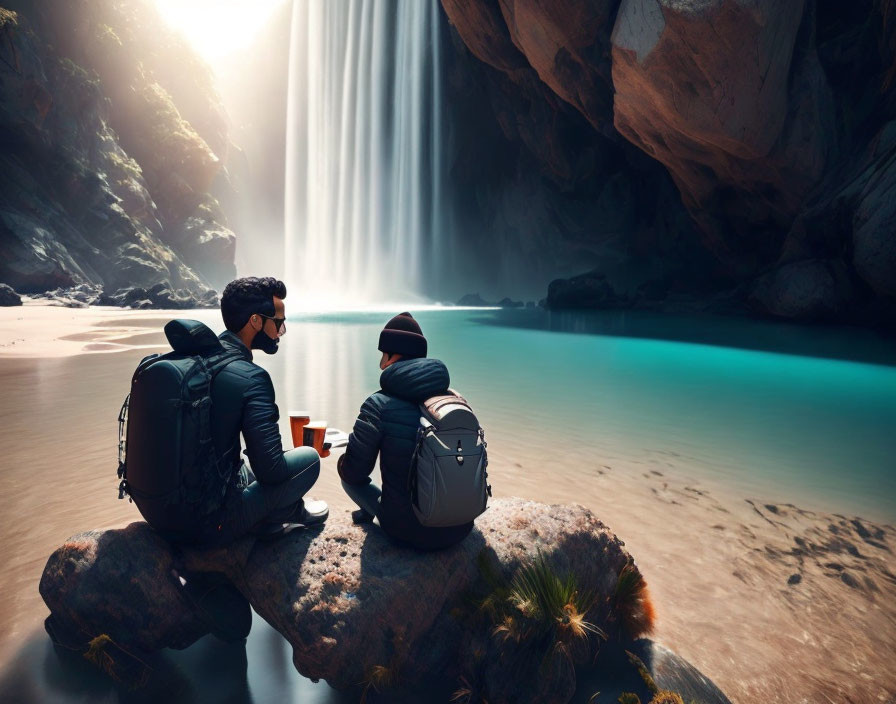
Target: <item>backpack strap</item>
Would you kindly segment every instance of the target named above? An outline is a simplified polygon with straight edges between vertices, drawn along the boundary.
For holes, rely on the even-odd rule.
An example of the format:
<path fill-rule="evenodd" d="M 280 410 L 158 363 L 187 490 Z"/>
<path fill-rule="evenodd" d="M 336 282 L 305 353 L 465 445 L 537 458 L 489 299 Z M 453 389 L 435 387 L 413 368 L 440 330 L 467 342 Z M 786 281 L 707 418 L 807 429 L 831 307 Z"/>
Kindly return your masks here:
<path fill-rule="evenodd" d="M 211 395 L 213 383 L 218 374 L 224 370 L 229 364 L 243 358 L 239 353 L 231 352 L 224 352 L 205 358 L 200 356 L 196 357 L 197 363 L 206 376 L 207 382 L 203 389 L 203 395 L 193 402 L 193 406 L 198 409 L 200 428 L 200 449 L 212 444 L 211 429 Z M 216 472 L 222 479 L 226 478 L 227 472 L 226 466 L 222 471 L 220 458 L 211 447 Z"/>
<path fill-rule="evenodd" d="M 128 393 L 124 400 L 119 412 L 118 419 L 118 469 L 117 474 L 120 481 L 118 498 L 122 499 L 127 495 L 131 501 L 128 491 L 128 485 L 125 459 L 126 441 L 125 429 L 130 398 L 130 393 Z"/>
<path fill-rule="evenodd" d="M 417 465 L 420 452 L 426 437 L 435 432 L 435 426 L 423 417 L 424 423 L 417 431 L 417 439 L 410 463 L 410 470 L 408 476 L 407 488 L 414 500 L 416 502 L 417 480 Z M 419 408 L 423 409 L 422 404 Z"/>

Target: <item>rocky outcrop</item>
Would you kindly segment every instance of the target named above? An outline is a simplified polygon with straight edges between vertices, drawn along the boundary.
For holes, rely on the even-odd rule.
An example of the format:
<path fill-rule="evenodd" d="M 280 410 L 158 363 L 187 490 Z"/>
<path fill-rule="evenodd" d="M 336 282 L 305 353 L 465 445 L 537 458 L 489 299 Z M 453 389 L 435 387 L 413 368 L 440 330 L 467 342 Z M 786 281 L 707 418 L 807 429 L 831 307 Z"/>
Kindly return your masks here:
<path fill-rule="evenodd" d="M 490 307 L 495 305 L 491 303 L 485 300 L 477 293 L 471 293 L 463 295 L 457 302 L 455 305 L 469 307 Z"/>
<path fill-rule="evenodd" d="M 546 303 L 549 308 L 605 308 L 618 307 L 627 303 L 626 299 L 619 296 L 609 283 L 605 274 L 598 271 L 594 271 L 567 279 L 557 279 L 549 285 Z"/>
<path fill-rule="evenodd" d="M 590 662 L 599 644 L 596 635 L 570 638 L 562 650 L 546 649 L 543 635 L 530 642 L 524 623 L 526 610 L 503 613 L 509 603 L 506 586 L 522 566 L 542 557 L 553 572 L 573 575 L 581 594 L 593 594 L 582 617 L 602 629 L 610 642 L 629 641 L 651 627 L 652 613 L 643 583 L 622 543 L 586 509 L 576 506 L 548 506 L 518 499 L 495 500 L 465 542 L 438 553 L 422 553 L 394 546 L 375 525 L 355 526 L 346 519 L 330 521 L 322 530 L 295 533 L 267 545 L 246 540 L 222 551 L 174 550 L 142 522 L 123 529 L 84 533 L 71 538 L 49 558 L 39 589 L 51 612 L 47 627 L 57 640 L 79 649 L 103 634 L 123 652 L 143 653 L 165 647 L 184 648 L 209 631 L 184 596 L 181 576 L 204 572 L 223 572 L 261 615 L 293 645 L 293 663 L 302 674 L 344 689 L 378 676 L 409 683 L 436 676 L 453 682 L 463 676 L 471 690 L 490 701 L 567 701 L 575 689 L 574 664 Z"/>
<path fill-rule="evenodd" d="M 832 95 L 810 36 L 814 33 L 814 12 L 802 2 L 779 3 L 771 1 L 706 3 L 702 0 L 622 0 L 612 37 L 615 126 L 623 136 L 666 166 L 679 189 L 684 203 L 700 226 L 709 250 L 737 276 L 750 275 L 774 254 L 780 236 L 800 210 L 804 198 L 823 175 L 836 138 L 833 122 Z"/>
<path fill-rule="evenodd" d="M 194 295 L 184 289 L 173 290 L 162 282 L 148 288 L 136 287 L 123 288 L 111 294 L 100 296 L 96 302 L 100 305 L 113 305 L 143 309 L 149 308 L 172 309 L 217 308 L 220 300 L 214 291 L 209 290 L 200 295 Z"/>
<path fill-rule="evenodd" d="M 201 106 L 197 96 L 213 95 L 196 87 L 194 76 L 208 75 L 184 47 L 172 48 L 171 33 L 143 0 L 120 3 L 73 2 L 51 7 L 25 0 L 8 0 L 17 12 L 1 11 L 0 22 L 0 126 L 3 136 L 0 152 L 0 276 L 21 291 L 32 293 L 81 284 L 101 285 L 107 292 L 134 285 L 149 287 L 159 283 L 203 297 L 211 286 L 220 286 L 233 276 L 234 240 L 209 192 L 222 160 L 178 109 L 193 112 L 210 140 L 226 150 L 223 118 L 211 126 L 199 118 L 215 111 L 211 96 Z M 165 72 L 156 57 L 167 50 L 180 58 L 180 66 Z M 178 85 L 194 80 L 192 91 L 181 85 L 179 94 L 193 97 L 175 104 L 174 76 L 180 76 Z M 150 41 L 160 44 L 152 53 L 145 47 Z"/>
<path fill-rule="evenodd" d="M 728 295 L 744 309 L 799 320 L 834 320 L 893 325 L 893 229 L 890 203 L 896 202 L 889 123 L 896 118 L 896 14 L 890 1 L 860 0 L 852 4 L 729 0 L 612 0 L 590 3 L 548 3 L 535 0 L 441 1 L 457 37 L 486 68 L 481 81 L 503 135 L 526 150 L 555 185 L 541 184 L 515 204 L 520 217 L 508 223 L 492 222 L 489 229 L 508 240 L 510 252 L 519 241 L 530 259 L 567 278 L 591 268 L 589 290 L 576 299 L 582 280 L 564 287 L 573 306 L 604 305 L 609 299 L 594 287 L 603 275 L 619 300 L 643 285 L 684 297 Z M 662 180 L 627 150 L 630 144 L 671 175 L 677 196 L 666 198 Z M 525 175 L 523 161 L 516 156 L 516 172 L 500 193 L 510 192 Z M 567 273 L 563 251 L 578 259 L 578 271 Z M 677 218 L 679 208 L 687 209 L 695 234 Z M 539 216 L 544 203 L 550 204 L 552 217 Z M 573 196 L 560 211 L 561 193 Z M 533 229 L 539 246 L 528 246 Z"/>
<path fill-rule="evenodd" d="M 554 94 L 580 112 L 596 130 L 600 130 L 612 122 L 612 84 L 610 76 L 609 37 L 618 0 L 601 0 L 589 3 L 567 0 L 547 3 L 542 0 L 500 0 L 479 3 L 475 0 L 443 0 L 442 4 L 450 21 L 466 44 L 477 58 L 502 72 L 525 90 L 535 90 L 539 82 L 532 82 L 533 74 Z"/>
<path fill-rule="evenodd" d="M 446 59 L 446 105 L 453 113 L 448 121 L 454 228 L 457 245 L 477 252 L 465 261 L 465 274 L 480 287 L 480 292 L 487 300 L 497 300 L 508 293 L 531 298 L 552 280 L 602 266 L 609 276 L 640 261 L 652 270 L 660 264 L 668 277 L 686 287 L 700 276 L 714 278 L 713 265 L 701 247 L 695 227 L 665 169 L 619 136 L 612 125 L 612 113 L 587 115 L 552 91 L 511 38 L 542 23 L 553 40 L 563 36 L 564 19 L 554 17 L 552 3 L 490 3 L 444 2 L 451 28 Z M 575 51 L 581 57 L 607 54 L 600 81 L 610 106 L 609 38 L 612 27 L 590 23 L 587 31 L 596 33 L 588 51 Z M 602 15 L 613 10 L 614 3 L 570 3 L 579 6 L 570 17 Z M 529 17 L 524 27 L 496 29 L 506 16 Z M 581 105 L 595 101 L 583 97 Z"/>
<path fill-rule="evenodd" d="M 19 306 L 23 304 L 21 298 L 9 285 L 0 283 L 0 306 L 10 307 L 11 306 Z"/>

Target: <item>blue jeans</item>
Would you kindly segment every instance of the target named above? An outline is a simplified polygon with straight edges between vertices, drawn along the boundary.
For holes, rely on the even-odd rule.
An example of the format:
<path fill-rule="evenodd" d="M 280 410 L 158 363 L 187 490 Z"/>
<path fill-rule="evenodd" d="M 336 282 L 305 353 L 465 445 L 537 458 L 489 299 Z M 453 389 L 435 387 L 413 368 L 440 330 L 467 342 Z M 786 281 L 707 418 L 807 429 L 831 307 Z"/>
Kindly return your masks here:
<path fill-rule="evenodd" d="M 379 501 L 381 494 L 380 488 L 375 483 L 359 484 L 352 484 L 342 481 L 342 486 L 346 493 L 358 506 L 374 516 L 378 513 L 380 504 Z"/>
<path fill-rule="evenodd" d="M 248 486 L 241 490 L 236 490 L 228 497 L 221 531 L 225 540 L 229 542 L 244 536 L 253 528 L 263 523 L 282 523 L 297 520 L 303 509 L 303 497 L 315 483 L 320 473 L 320 457 L 315 449 L 303 446 L 284 452 L 284 458 L 288 471 L 288 478 L 276 484 L 261 483 L 248 471 Z"/>

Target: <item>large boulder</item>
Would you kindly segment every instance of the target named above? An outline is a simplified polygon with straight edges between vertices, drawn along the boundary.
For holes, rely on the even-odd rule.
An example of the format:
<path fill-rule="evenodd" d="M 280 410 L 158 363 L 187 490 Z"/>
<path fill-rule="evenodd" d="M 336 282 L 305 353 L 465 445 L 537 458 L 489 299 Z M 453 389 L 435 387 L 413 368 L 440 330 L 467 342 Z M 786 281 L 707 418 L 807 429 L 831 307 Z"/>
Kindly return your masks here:
<path fill-rule="evenodd" d="M 13 288 L 6 284 L 0 282 L 0 306 L 5 306 L 5 307 L 22 305 L 21 297 L 17 294 Z"/>
<path fill-rule="evenodd" d="M 449 18 L 468 47 L 479 59 L 506 73 L 515 82 L 524 84 L 529 66 L 551 91 L 577 110 L 598 130 L 612 122 L 612 91 L 609 66 L 609 36 L 618 0 L 601 0 L 585 3 L 575 0 L 562 0 L 546 3 L 541 0 L 501 0 L 495 3 L 472 2 L 468 0 L 443 0 L 442 4 Z"/>
<path fill-rule="evenodd" d="M 853 287 L 848 270 L 842 262 L 835 260 L 811 259 L 785 264 L 758 278 L 749 296 L 749 303 L 758 310 L 778 317 L 809 322 L 835 319 L 843 315 L 853 301 Z"/>
<path fill-rule="evenodd" d="M 622 0 L 612 36 L 612 65 L 615 125 L 621 134 L 668 168 L 688 208 L 705 234 L 707 247 L 737 275 L 748 275 L 777 252 L 781 236 L 798 213 L 807 193 L 823 176 L 836 136 L 832 96 L 814 46 L 814 15 L 801 1 L 780 4 L 772 0 Z"/>
<path fill-rule="evenodd" d="M 519 499 L 495 500 L 469 537 L 453 548 L 435 553 L 422 553 L 393 545 L 377 526 L 355 526 L 344 519 L 331 521 L 321 530 L 295 533 L 272 543 L 240 542 L 225 550 L 174 550 L 142 522 L 123 529 L 83 533 L 71 538 L 49 558 L 39 589 L 51 612 L 47 630 L 71 646 L 93 642 L 103 635 L 123 652 L 144 653 L 164 647 L 184 648 L 208 631 L 184 597 L 180 575 L 202 572 L 223 572 L 259 613 L 292 644 L 294 664 L 301 674 L 347 689 L 361 682 L 401 681 L 405 684 L 433 677 L 456 682 L 462 676 L 470 688 L 490 701 L 567 701 L 575 689 L 575 665 L 590 662 L 599 647 L 595 634 L 569 638 L 565 649 L 554 649 L 541 635 L 528 641 L 525 611 L 508 611 L 507 588 L 521 567 L 540 560 L 558 575 L 572 574 L 580 594 L 593 594 L 582 617 L 601 629 L 610 642 L 631 642 L 652 626 L 652 611 L 642 579 L 622 543 L 591 512 L 580 506 L 549 506 Z M 562 618 L 548 625 L 565 634 Z"/>

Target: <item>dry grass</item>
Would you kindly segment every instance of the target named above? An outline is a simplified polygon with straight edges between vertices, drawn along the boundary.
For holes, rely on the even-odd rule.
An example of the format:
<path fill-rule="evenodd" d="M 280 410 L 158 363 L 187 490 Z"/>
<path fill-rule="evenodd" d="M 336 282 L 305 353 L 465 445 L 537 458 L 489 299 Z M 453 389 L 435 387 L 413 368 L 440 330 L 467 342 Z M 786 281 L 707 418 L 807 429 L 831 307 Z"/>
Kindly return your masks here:
<path fill-rule="evenodd" d="M 368 670 L 364 680 L 360 683 L 365 686 L 360 699 L 360 704 L 365 704 L 368 693 L 371 688 L 378 693 L 394 688 L 398 683 L 397 667 L 393 666 L 375 665 Z"/>
<path fill-rule="evenodd" d="M 612 599 L 612 613 L 619 623 L 626 637 L 633 640 L 652 632 L 655 624 L 655 610 L 648 591 L 646 581 L 631 561 L 620 571 Z"/>

